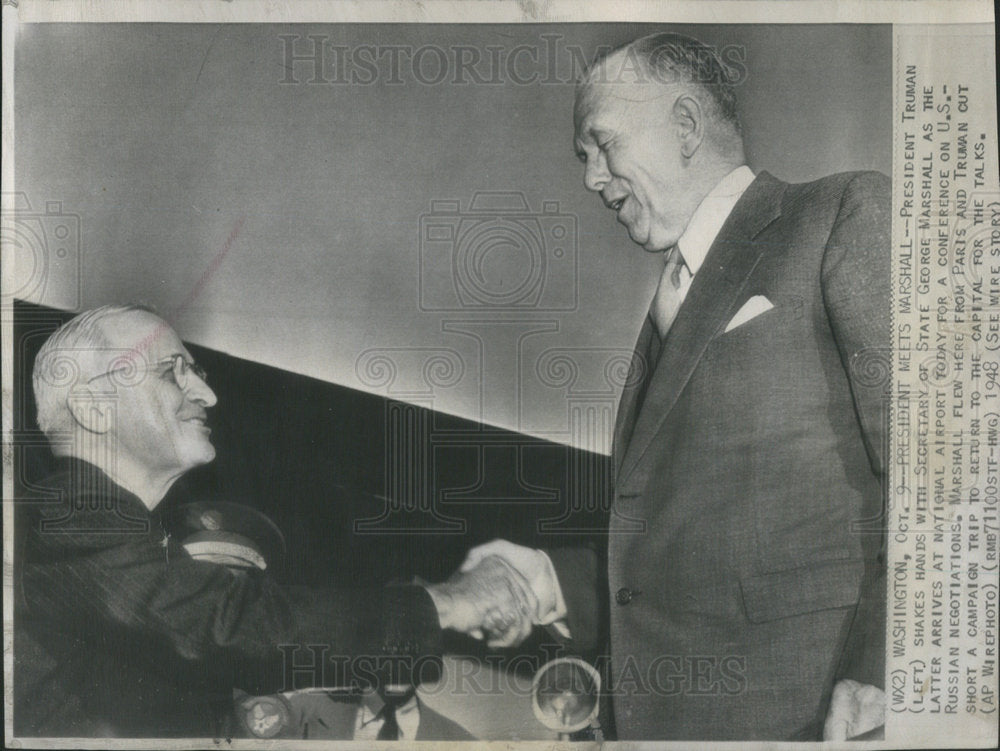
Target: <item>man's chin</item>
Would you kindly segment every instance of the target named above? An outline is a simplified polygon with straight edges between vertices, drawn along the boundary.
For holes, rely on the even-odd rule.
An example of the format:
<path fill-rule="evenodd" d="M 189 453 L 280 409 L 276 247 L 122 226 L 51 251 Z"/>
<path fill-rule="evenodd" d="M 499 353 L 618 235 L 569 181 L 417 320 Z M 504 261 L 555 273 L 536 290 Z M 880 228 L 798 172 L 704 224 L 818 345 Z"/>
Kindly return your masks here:
<path fill-rule="evenodd" d="M 191 461 L 192 466 L 199 466 L 212 462 L 216 456 L 216 450 L 212 444 L 206 442 L 204 445 L 199 447 L 196 451 L 192 452 Z"/>
<path fill-rule="evenodd" d="M 646 252 L 651 254 L 663 252 L 672 246 L 664 246 L 662 242 L 658 242 L 647 235 L 642 236 L 642 238 L 633 237 L 630 235 L 633 241 L 638 245 Z"/>
<path fill-rule="evenodd" d="M 661 237 L 656 237 L 651 234 L 647 234 L 641 242 L 636 240 L 637 243 L 642 246 L 644 250 L 650 253 L 661 253 L 669 250 L 676 245 L 676 241 L 670 242 L 665 240 Z"/>
<path fill-rule="evenodd" d="M 648 235 L 639 231 L 628 224 L 623 223 L 632 242 L 645 249 L 648 241 Z"/>
<path fill-rule="evenodd" d="M 673 246 L 664 244 L 659 238 L 655 237 L 647 230 L 632 227 L 626 224 L 626 228 L 630 238 L 634 243 L 649 253 L 657 253 L 661 252 Z"/>

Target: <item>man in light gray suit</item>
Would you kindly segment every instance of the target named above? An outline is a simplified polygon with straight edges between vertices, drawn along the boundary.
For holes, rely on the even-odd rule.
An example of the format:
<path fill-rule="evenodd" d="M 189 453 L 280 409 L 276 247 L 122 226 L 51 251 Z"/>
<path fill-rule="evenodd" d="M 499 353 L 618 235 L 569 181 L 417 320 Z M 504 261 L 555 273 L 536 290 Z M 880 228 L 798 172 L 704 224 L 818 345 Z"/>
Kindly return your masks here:
<path fill-rule="evenodd" d="M 464 568 L 498 554 L 530 580 L 541 605 L 534 618 L 583 648 L 595 640 L 603 607 L 609 607 L 611 679 L 617 736 L 622 739 L 839 739 L 877 730 L 884 716 L 884 535 L 879 531 L 883 496 L 886 380 L 874 377 L 889 345 L 890 196 L 888 179 L 877 173 L 842 173 L 796 186 L 747 168 L 730 74 L 711 49 L 690 37 L 657 33 L 611 53 L 593 65 L 576 91 L 575 142 L 587 189 L 598 194 L 637 245 L 664 256 L 662 278 L 636 345 L 632 372 L 618 411 L 612 452 L 616 475 L 606 563 L 602 551 L 571 548 L 541 552 L 498 540 L 471 551 Z M 518 616 L 500 614 L 491 627 L 498 631 Z"/>

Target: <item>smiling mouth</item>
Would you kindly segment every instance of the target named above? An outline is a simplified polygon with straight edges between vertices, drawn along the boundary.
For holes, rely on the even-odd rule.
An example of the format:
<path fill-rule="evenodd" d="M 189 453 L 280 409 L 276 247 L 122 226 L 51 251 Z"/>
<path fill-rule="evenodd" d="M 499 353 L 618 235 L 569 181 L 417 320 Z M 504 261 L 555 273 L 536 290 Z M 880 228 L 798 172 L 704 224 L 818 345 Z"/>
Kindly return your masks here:
<path fill-rule="evenodd" d="M 203 428 L 207 428 L 206 424 L 206 420 L 204 417 L 197 416 L 189 418 L 182 420 L 187 423 L 191 423 Z"/>
<path fill-rule="evenodd" d="M 619 199 L 610 203 L 609 207 L 617 213 L 623 205 L 627 197 L 623 197 Z"/>

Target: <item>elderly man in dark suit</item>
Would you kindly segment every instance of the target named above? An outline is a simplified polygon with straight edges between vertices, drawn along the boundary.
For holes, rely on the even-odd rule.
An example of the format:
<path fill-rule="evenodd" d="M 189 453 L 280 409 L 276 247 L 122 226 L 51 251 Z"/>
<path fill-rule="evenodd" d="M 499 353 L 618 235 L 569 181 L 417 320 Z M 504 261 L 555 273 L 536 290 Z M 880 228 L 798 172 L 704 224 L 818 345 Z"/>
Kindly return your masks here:
<path fill-rule="evenodd" d="M 261 557 L 243 537 L 230 534 L 221 550 L 195 553 L 164 532 L 159 504 L 178 477 L 215 457 L 206 418 L 217 397 L 175 332 L 151 311 L 135 306 L 106 306 L 79 315 L 52 335 L 37 355 L 33 379 L 40 423 L 61 463 L 59 471 L 38 486 L 36 502 L 17 505 L 15 559 L 14 724 L 17 736 L 224 737 L 240 733 L 237 715 L 250 735 L 270 737 L 314 718 L 326 726 L 321 737 L 376 738 L 468 738 L 464 731 L 442 718 L 408 712 L 405 721 L 394 711 L 411 702 L 412 694 L 400 687 L 436 678 L 440 670 L 441 628 L 475 631 L 491 607 L 535 609 L 527 586 L 485 586 L 483 576 L 457 578 L 446 584 L 365 589 L 282 587 L 253 563 Z M 323 688 L 353 689 L 353 699 L 319 708 L 313 700 L 295 706 L 277 693 L 303 687 L 304 680 Z M 234 712 L 234 688 L 244 692 Z M 248 568 L 221 564 L 244 560 Z"/>
<path fill-rule="evenodd" d="M 596 192 L 640 247 L 664 257 L 662 277 L 636 345 L 631 377 L 621 399 L 614 436 L 615 485 L 606 564 L 599 552 L 577 549 L 534 551 L 499 540 L 472 551 L 463 569 L 500 554 L 531 581 L 541 605 L 534 622 L 548 624 L 584 647 L 596 637 L 602 605 L 610 608 L 610 677 L 617 737 L 624 739 L 821 739 L 847 737 L 878 730 L 884 711 L 884 581 L 880 522 L 885 437 L 882 382 L 874 383 L 868 358 L 882 355 L 889 343 L 889 184 L 877 173 L 840 174 L 796 186 L 747 168 L 730 74 L 710 48 L 686 36 L 659 34 L 639 40 L 598 60 L 577 88 L 575 142 L 588 190 Z M 495 624 L 518 621 L 513 612 Z"/>

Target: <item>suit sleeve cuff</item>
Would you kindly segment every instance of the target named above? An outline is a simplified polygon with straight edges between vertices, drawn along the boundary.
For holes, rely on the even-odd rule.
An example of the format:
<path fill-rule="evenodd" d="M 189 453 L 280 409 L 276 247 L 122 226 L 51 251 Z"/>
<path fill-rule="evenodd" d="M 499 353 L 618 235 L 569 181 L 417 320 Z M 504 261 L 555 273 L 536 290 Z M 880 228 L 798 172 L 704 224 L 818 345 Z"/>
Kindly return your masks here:
<path fill-rule="evenodd" d="M 602 591 L 599 578 L 597 557 L 592 549 L 580 547 L 553 549 L 546 551 L 556 575 L 555 579 L 565 612 L 565 623 L 575 648 L 588 649 L 596 645 L 600 637 L 599 631 L 602 618 L 605 614 L 602 607 Z"/>
<path fill-rule="evenodd" d="M 394 585 L 383 588 L 381 613 L 383 640 L 381 646 L 382 654 L 397 658 L 386 663 L 393 666 L 393 675 L 381 676 L 384 683 L 417 685 L 422 682 L 432 682 L 440 679 L 441 671 L 442 636 L 437 611 L 429 594 L 424 588 L 416 585 Z"/>
<path fill-rule="evenodd" d="M 567 621 L 567 607 L 557 575 L 551 559 L 545 551 L 539 551 L 544 560 L 544 572 L 539 583 L 535 585 L 540 602 L 545 602 L 551 605 L 546 612 L 539 613 L 538 625 L 547 626 L 554 630 L 557 635 L 565 639 L 572 639 Z"/>

